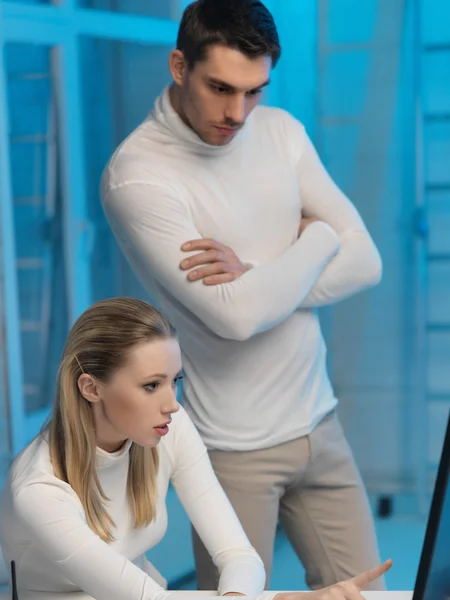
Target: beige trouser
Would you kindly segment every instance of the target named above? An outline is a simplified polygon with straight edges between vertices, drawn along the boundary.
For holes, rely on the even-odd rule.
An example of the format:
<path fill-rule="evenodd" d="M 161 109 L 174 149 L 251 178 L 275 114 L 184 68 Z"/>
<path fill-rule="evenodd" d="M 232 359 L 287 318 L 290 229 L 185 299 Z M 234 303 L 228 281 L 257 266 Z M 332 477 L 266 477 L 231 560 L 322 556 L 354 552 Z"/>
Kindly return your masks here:
<path fill-rule="evenodd" d="M 322 421 L 310 435 L 264 450 L 240 452 L 209 451 L 212 465 L 252 544 L 263 560 L 267 574 L 266 587 L 269 583 L 276 529 L 279 520 L 294 550 L 305 568 L 307 585 L 312 589 L 317 589 L 351 577 L 378 564 L 379 558 L 371 512 L 359 473 L 335 411 Z M 218 574 L 207 551 L 193 530 L 198 586 L 201 590 L 217 590 Z M 385 590 L 384 580 L 378 580 L 368 589 Z"/>

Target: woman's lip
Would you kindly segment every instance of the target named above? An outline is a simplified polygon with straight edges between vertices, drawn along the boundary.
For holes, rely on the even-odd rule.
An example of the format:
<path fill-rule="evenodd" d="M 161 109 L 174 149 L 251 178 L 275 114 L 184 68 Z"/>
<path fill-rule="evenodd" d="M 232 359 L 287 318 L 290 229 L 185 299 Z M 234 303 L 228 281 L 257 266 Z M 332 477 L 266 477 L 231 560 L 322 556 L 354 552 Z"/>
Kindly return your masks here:
<path fill-rule="evenodd" d="M 167 425 L 163 425 L 165 426 L 159 426 L 154 428 L 160 436 L 163 436 L 167 434 L 169 430 L 169 426 Z"/>

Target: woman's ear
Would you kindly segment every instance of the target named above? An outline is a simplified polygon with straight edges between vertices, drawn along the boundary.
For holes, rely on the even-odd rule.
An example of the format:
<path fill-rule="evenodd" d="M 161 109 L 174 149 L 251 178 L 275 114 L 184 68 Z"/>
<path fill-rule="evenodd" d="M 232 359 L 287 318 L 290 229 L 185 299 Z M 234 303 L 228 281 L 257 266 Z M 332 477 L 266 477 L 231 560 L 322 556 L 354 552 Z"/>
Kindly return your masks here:
<path fill-rule="evenodd" d="M 86 373 L 82 373 L 79 378 L 77 382 L 78 388 L 82 396 L 88 401 L 92 403 L 100 402 L 99 387 L 94 377 Z"/>

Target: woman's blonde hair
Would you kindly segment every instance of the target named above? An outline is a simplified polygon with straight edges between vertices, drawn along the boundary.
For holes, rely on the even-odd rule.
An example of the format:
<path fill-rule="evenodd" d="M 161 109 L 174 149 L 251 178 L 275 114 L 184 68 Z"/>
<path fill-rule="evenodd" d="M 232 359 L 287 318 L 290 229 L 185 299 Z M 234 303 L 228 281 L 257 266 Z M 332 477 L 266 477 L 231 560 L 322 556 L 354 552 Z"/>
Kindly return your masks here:
<path fill-rule="evenodd" d="M 154 340 L 172 338 L 176 336 L 174 329 L 159 311 L 145 302 L 135 299 L 122 297 L 104 300 L 93 305 L 81 315 L 74 325 L 67 339 L 57 377 L 56 400 L 52 414 L 43 431 L 47 432 L 51 460 L 56 476 L 69 484 L 80 498 L 90 528 L 105 541 L 113 541 L 112 529 L 114 524 L 103 503 L 108 500 L 101 487 L 96 470 L 96 438 L 94 417 L 91 405 L 81 394 L 78 387 L 78 379 L 82 373 L 87 373 L 99 380 L 106 382 L 118 368 L 124 364 L 128 351 L 137 344 Z M 156 496 L 156 480 L 158 468 L 158 453 L 156 448 L 147 448 L 132 444 L 130 449 L 127 488 L 128 498 L 134 517 L 134 527 L 140 528 L 148 525 L 155 518 Z"/>

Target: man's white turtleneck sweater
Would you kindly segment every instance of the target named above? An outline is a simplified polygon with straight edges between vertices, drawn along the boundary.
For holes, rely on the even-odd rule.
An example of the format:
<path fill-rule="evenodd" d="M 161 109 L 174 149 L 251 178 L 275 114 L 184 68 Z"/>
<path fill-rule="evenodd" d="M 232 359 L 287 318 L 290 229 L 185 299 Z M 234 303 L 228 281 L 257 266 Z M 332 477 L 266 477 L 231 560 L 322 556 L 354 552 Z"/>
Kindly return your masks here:
<path fill-rule="evenodd" d="M 328 176 L 302 125 L 283 110 L 259 106 L 251 113 L 242 131 L 226 146 L 209 146 L 185 125 L 172 107 L 167 88 L 157 101 L 151 115 L 120 146 L 105 171 L 102 183 L 102 195 L 105 212 L 116 238 L 151 297 L 177 328 L 184 356 L 185 382 L 183 394 L 186 408 L 209 448 L 227 450 L 260 450 L 309 434 L 323 417 L 335 407 L 336 401 L 326 370 L 326 350 L 315 308 L 335 302 L 379 282 L 382 261 L 356 209 Z M 235 282 L 210 287 L 189 280 L 178 264 L 190 254 L 180 251 L 184 242 L 203 237 L 214 239 L 232 248 L 242 262 L 254 265 Z M 302 213 L 322 220 L 308 226 L 298 240 L 298 230 Z"/>

